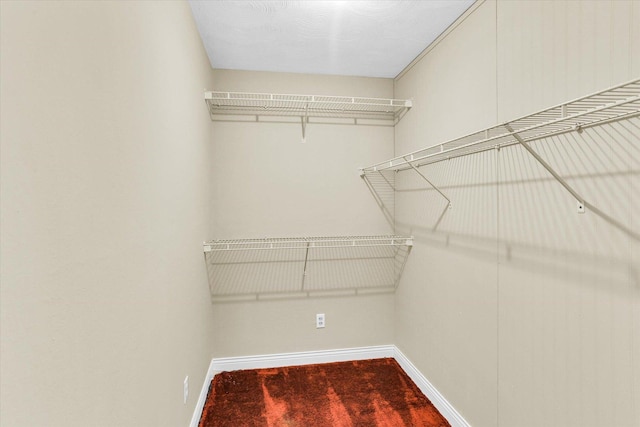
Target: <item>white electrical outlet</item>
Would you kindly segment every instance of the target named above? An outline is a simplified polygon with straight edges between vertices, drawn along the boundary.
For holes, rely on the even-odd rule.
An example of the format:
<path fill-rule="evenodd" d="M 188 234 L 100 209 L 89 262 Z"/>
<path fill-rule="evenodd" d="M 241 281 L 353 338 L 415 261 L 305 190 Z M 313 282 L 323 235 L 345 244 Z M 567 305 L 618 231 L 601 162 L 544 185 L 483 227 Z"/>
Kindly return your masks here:
<path fill-rule="evenodd" d="M 183 403 L 186 404 L 187 402 L 189 391 L 189 385 L 188 380 L 189 382 L 189 378 L 187 375 L 184 380 L 183 397 Z"/>
<path fill-rule="evenodd" d="M 580 213 L 585 213 L 585 208 L 584 203 L 583 203 L 579 201 L 577 203 L 577 212 Z"/>
<path fill-rule="evenodd" d="M 325 326 L 325 314 L 323 313 L 321 314 L 317 314 L 316 317 L 316 328 L 324 328 Z"/>

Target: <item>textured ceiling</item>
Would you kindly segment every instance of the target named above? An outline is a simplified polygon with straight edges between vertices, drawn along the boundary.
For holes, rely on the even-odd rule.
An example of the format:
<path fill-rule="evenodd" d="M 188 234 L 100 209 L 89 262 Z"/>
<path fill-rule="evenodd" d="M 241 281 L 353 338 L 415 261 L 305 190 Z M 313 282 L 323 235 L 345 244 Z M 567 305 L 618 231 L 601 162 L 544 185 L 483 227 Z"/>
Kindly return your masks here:
<path fill-rule="evenodd" d="M 369 1 L 347 0 L 335 1 L 311 0 L 267 1 L 189 0 L 192 11 L 213 68 L 377 77 L 395 77 L 471 5 L 474 0 L 375 0 Z"/>

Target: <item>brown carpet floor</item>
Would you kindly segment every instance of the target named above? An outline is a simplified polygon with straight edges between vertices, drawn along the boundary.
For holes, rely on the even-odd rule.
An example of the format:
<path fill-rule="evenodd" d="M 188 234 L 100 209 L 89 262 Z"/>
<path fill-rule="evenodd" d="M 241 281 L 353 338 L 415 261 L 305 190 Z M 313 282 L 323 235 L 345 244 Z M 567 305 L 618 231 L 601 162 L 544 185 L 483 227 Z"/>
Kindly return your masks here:
<path fill-rule="evenodd" d="M 199 426 L 204 427 L 382 427 L 445 427 L 450 425 L 392 358 L 266 369 L 225 372 L 216 375 L 212 381 Z"/>

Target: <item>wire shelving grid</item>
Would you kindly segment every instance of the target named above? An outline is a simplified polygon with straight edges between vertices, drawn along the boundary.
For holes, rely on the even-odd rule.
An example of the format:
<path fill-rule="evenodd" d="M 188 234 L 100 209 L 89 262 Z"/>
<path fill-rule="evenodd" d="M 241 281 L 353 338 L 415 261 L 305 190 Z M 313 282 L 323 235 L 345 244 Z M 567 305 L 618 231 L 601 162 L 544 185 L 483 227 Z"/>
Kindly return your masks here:
<path fill-rule="evenodd" d="M 347 236 L 214 240 L 205 242 L 203 247 L 207 264 L 212 301 L 219 302 L 233 300 L 311 297 L 323 295 L 354 295 L 366 293 L 394 292 L 413 244 L 413 237 L 391 235 L 379 236 Z"/>
<path fill-rule="evenodd" d="M 361 169 L 363 175 L 385 170 L 402 171 L 454 158 L 473 154 L 492 149 L 497 149 L 511 145 L 526 143 L 561 134 L 574 131 L 580 132 L 587 128 L 640 115 L 640 79 L 617 86 L 510 121 L 445 142 L 414 151 Z"/>
<path fill-rule="evenodd" d="M 212 120 L 224 120 L 224 116 L 244 115 L 253 116 L 290 116 L 301 117 L 306 120 L 313 117 L 324 118 L 367 119 L 378 120 L 393 126 L 412 105 L 411 100 L 338 96 L 236 92 L 208 91 L 205 94 L 205 100 Z"/>

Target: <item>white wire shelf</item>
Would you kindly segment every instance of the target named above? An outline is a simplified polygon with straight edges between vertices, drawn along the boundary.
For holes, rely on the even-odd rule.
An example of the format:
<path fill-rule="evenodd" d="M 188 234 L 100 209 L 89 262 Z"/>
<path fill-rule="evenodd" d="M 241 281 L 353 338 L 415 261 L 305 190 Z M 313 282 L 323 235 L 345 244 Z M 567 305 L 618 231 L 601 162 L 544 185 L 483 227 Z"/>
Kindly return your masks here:
<path fill-rule="evenodd" d="M 382 236 L 350 236 L 214 240 L 205 242 L 203 247 L 207 266 L 212 302 L 282 298 L 294 298 L 335 295 L 353 295 L 385 292 L 394 292 L 413 244 L 413 237 L 386 235 Z"/>
<path fill-rule="evenodd" d="M 404 236 L 388 236 L 360 236 L 338 237 L 315 237 L 281 238 L 245 239 L 227 240 L 214 240 L 204 243 L 204 252 L 223 251 L 273 250 L 284 249 L 308 249 L 344 248 L 363 247 L 386 246 L 413 246 L 413 238 Z"/>
<path fill-rule="evenodd" d="M 361 169 L 361 175 L 381 205 L 382 198 L 378 193 L 390 187 L 395 192 L 394 181 L 387 175 L 411 169 L 423 180 L 446 200 L 448 209 L 452 207 L 452 201 L 418 168 L 431 164 L 451 159 L 518 144 L 577 200 L 577 213 L 585 213 L 587 209 L 636 240 L 640 240 L 640 234 L 588 201 L 532 147 L 531 142 L 536 141 L 571 132 L 582 134 L 585 129 L 630 119 L 640 116 L 640 78 L 513 120 L 439 144 L 434 145 L 366 167 Z M 436 228 L 446 212 L 445 208 L 435 226 Z"/>
<path fill-rule="evenodd" d="M 353 124 L 358 124 L 358 119 L 367 119 L 379 121 L 381 125 L 393 126 L 412 105 L 411 100 L 336 96 L 288 94 L 249 93 L 242 92 L 206 91 L 204 96 L 212 120 L 219 121 L 230 120 L 230 116 L 289 116 L 300 117 L 309 122 L 309 118 L 334 118 L 353 119 Z"/>
<path fill-rule="evenodd" d="M 458 157 L 516 144 L 525 143 L 573 131 L 580 132 L 586 128 L 629 118 L 640 115 L 640 79 L 623 84 L 507 122 L 442 143 L 434 145 L 360 169 L 363 175 L 385 170 L 402 171 Z"/>

